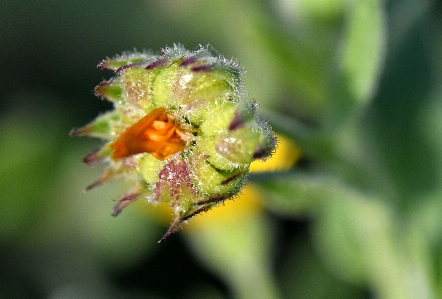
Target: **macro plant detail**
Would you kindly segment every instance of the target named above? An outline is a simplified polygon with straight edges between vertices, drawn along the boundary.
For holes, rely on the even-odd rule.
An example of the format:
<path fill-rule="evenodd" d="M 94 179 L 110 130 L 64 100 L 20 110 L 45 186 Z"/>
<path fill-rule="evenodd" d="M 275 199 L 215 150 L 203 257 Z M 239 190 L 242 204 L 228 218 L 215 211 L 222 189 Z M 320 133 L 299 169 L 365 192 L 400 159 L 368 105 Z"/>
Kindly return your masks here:
<path fill-rule="evenodd" d="M 109 165 L 98 179 L 85 189 L 89 190 L 112 179 L 123 178 L 131 182 L 132 188 L 122 197 L 114 208 L 113 215 L 117 216 L 125 206 L 142 197 L 150 203 L 168 202 L 173 210 L 175 219 L 160 242 L 179 229 L 185 221 L 237 195 L 244 184 L 252 161 L 269 157 L 276 148 L 276 139 L 269 125 L 254 115 L 259 104 L 248 99 L 242 85 L 244 72 L 237 63 L 222 56 L 213 56 L 207 47 L 200 46 L 194 51 L 185 50 L 182 46 L 176 45 L 162 50 L 160 55 L 145 53 L 126 53 L 111 59 L 102 60 L 98 67 L 114 71 L 115 77 L 101 83 L 95 89 L 95 94 L 113 103 L 115 109 L 100 116 L 94 121 L 81 128 L 72 130 L 71 135 L 97 137 L 107 141 L 102 148 L 86 156 L 83 160 L 86 164 L 105 162 Z"/>

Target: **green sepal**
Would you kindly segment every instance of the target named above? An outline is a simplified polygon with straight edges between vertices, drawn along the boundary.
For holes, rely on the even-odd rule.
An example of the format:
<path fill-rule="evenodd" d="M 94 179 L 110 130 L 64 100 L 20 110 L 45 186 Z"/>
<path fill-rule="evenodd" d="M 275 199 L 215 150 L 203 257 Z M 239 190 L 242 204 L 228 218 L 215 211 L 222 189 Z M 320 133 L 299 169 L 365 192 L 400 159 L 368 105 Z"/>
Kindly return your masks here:
<path fill-rule="evenodd" d="M 177 79 L 179 83 L 176 88 L 174 94 L 175 98 L 178 102 L 183 104 L 183 108 L 187 119 L 195 126 L 200 126 L 206 119 L 209 114 L 221 103 L 225 101 L 230 101 L 235 95 L 233 90 L 225 80 L 221 80 L 211 72 L 207 73 L 203 73 L 193 72 L 189 70 L 183 70 Z"/>
<path fill-rule="evenodd" d="M 121 114 L 117 111 L 114 111 L 103 114 L 98 117 L 92 122 L 83 127 L 71 131 L 71 136 L 88 136 L 110 140 L 114 138 L 115 133 L 115 124 L 121 122 Z"/>
<path fill-rule="evenodd" d="M 255 159 L 253 154 L 257 151 L 259 144 L 261 135 L 259 131 L 252 127 L 248 127 L 242 129 L 234 130 L 222 135 L 217 139 L 215 147 L 216 152 L 235 163 L 243 164 L 247 164 L 251 163 Z"/>
<path fill-rule="evenodd" d="M 94 90 L 95 95 L 99 96 L 112 102 L 117 102 L 121 100 L 122 100 L 122 94 L 123 90 L 119 81 L 119 80 L 115 79 L 113 80 L 105 81 L 99 84 Z"/>
<path fill-rule="evenodd" d="M 259 142 L 255 152 L 253 155 L 253 159 L 260 159 L 265 160 L 273 154 L 277 146 L 277 140 L 272 130 L 272 127 L 266 122 L 260 119 L 256 119 L 256 124 L 255 128 L 260 132 Z"/>
<path fill-rule="evenodd" d="M 243 101 L 239 103 L 238 102 L 238 107 L 232 120 L 229 125 L 229 130 L 235 130 L 241 128 L 242 128 L 247 125 L 246 124 L 255 120 L 255 112 L 259 105 L 254 101 Z"/>
<path fill-rule="evenodd" d="M 244 179 L 244 174 L 248 171 L 247 167 L 241 170 L 227 171 L 217 168 L 202 156 L 192 158 L 192 161 L 189 161 L 193 172 L 193 184 L 201 199 L 206 199 L 213 195 L 224 195 L 232 193 Z"/>
<path fill-rule="evenodd" d="M 167 107 L 176 105 L 174 94 L 175 84 L 178 71 L 177 68 L 178 68 L 176 64 L 173 64 L 169 66 L 164 68 L 158 68 L 147 70 L 154 78 L 152 76 L 152 85 L 151 89 L 152 97 L 153 104 L 157 107 L 165 106 Z"/>
<path fill-rule="evenodd" d="M 165 163 L 165 161 L 161 161 L 155 158 L 151 155 L 149 154 L 145 154 L 140 160 L 139 169 L 143 178 L 147 184 L 151 185 L 155 184 L 158 180 L 159 178 L 159 174 L 160 170 L 164 167 Z"/>
<path fill-rule="evenodd" d="M 141 117 L 147 113 L 154 108 L 151 91 L 152 89 L 152 83 L 156 76 L 155 71 L 150 70 L 146 70 L 143 68 L 129 68 L 122 71 L 119 78 L 120 78 L 122 89 L 123 89 L 124 101 L 122 104 L 127 103 L 131 108 L 134 114 L 137 113 L 143 114 L 139 116 Z"/>

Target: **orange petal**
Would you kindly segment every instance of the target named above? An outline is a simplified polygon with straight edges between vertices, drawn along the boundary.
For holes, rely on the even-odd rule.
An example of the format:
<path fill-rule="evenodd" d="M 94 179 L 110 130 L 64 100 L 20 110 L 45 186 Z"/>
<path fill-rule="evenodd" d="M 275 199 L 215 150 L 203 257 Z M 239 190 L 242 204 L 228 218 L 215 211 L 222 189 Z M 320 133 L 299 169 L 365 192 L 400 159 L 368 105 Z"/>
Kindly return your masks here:
<path fill-rule="evenodd" d="M 122 133 L 118 139 L 113 142 L 110 146 L 114 151 L 112 157 L 114 159 L 122 158 L 136 154 L 145 152 L 153 154 L 154 157 L 160 160 L 165 160 L 171 155 L 183 149 L 184 147 L 184 141 L 176 134 L 177 129 L 169 118 L 164 107 L 160 107 L 153 110 Z"/>

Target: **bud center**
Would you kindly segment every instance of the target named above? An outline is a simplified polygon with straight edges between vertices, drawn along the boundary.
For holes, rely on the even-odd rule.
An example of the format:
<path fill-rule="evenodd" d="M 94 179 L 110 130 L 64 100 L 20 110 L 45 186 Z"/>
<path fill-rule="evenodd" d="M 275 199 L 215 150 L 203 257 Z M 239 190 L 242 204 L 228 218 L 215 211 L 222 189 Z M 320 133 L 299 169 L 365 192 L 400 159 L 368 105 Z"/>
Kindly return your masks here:
<path fill-rule="evenodd" d="M 114 159 L 124 158 L 135 154 L 147 152 L 151 154 L 156 158 L 160 160 L 164 160 L 176 153 L 184 149 L 185 145 L 185 141 L 180 137 L 183 135 L 176 123 L 173 115 L 167 113 L 165 107 L 160 107 L 153 110 L 123 132 L 109 147 L 114 150 L 112 157 Z"/>

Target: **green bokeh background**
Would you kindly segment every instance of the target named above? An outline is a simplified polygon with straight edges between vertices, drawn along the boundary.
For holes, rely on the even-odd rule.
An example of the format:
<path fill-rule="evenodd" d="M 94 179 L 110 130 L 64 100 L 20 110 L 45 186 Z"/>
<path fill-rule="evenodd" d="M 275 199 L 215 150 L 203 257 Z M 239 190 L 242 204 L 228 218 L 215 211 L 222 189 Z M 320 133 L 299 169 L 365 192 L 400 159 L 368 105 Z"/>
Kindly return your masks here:
<path fill-rule="evenodd" d="M 64 1 L 4 1 L 0 1 L 0 199 L 0 298 L 401 298 L 442 298 L 442 13 L 440 3 L 430 0 L 264 0 Z M 99 146 L 99 140 L 68 137 L 69 131 L 88 122 L 112 106 L 94 97 L 92 89 L 113 74 L 94 68 L 103 59 L 128 50 L 158 49 L 180 42 L 189 49 L 207 44 L 228 57 L 235 57 L 246 70 L 246 89 L 261 105 L 261 112 L 277 131 L 291 138 L 302 148 L 303 160 L 289 172 L 251 176 L 251 181 L 261 192 L 264 210 L 231 227 L 207 227 L 196 233 L 177 233 L 160 246 L 156 243 L 167 227 L 133 206 L 116 218 L 109 215 L 124 189 L 124 182 L 109 184 L 85 194 L 81 191 L 100 175 L 102 166 L 89 167 L 81 163 L 81 158 Z"/>

